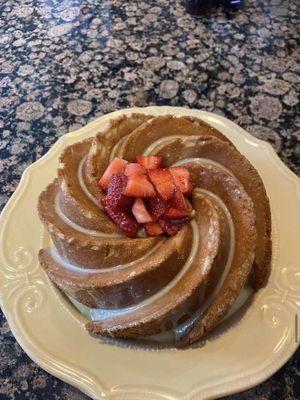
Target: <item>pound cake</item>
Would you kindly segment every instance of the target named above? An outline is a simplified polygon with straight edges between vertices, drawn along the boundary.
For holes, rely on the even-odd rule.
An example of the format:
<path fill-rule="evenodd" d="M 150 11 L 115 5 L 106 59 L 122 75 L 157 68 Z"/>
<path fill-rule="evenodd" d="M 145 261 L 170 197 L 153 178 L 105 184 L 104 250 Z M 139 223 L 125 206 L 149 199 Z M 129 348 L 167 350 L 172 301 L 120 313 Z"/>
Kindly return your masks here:
<path fill-rule="evenodd" d="M 131 114 L 110 120 L 109 126 L 95 136 L 66 147 L 60 157 L 57 177 L 40 195 L 38 202 L 38 213 L 52 240 L 52 247 L 39 250 L 39 263 L 51 280 L 67 295 L 91 309 L 93 317 L 86 327 L 90 334 L 135 339 L 168 331 L 174 332 L 175 344 L 179 347 L 186 346 L 200 339 L 222 322 L 245 285 L 250 284 L 256 292 L 267 283 L 270 272 L 271 248 L 271 223 L 269 201 L 262 181 L 257 171 L 223 134 L 203 121 L 194 117 L 158 116 Z"/>

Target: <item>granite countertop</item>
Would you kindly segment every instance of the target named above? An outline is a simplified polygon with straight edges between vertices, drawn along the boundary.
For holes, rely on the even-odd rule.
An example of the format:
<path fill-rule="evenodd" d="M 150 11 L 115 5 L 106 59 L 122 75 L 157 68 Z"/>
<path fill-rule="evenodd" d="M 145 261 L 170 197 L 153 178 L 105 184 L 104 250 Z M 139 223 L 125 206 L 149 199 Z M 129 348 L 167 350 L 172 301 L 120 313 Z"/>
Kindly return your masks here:
<path fill-rule="evenodd" d="M 296 173 L 300 174 L 300 120 L 298 95 L 300 76 L 299 25 L 300 5 L 298 1 L 247 1 L 246 9 L 230 14 L 217 10 L 208 18 L 193 18 L 184 11 L 181 1 L 169 0 L 126 1 L 114 0 L 7 0 L 0 3 L 0 170 L 2 178 L 0 204 L 1 210 L 16 187 L 25 168 L 46 153 L 59 137 L 67 132 L 78 128 L 104 113 L 129 106 L 166 105 L 193 107 L 222 114 L 239 124 L 255 136 L 270 142 L 282 160 Z M 26 356 L 11 334 L 5 318 L 0 312 L 0 399 L 88 399 L 85 395 L 44 372 Z M 264 383 L 244 393 L 231 396 L 226 399 L 300 399 L 299 350 L 278 373 Z"/>

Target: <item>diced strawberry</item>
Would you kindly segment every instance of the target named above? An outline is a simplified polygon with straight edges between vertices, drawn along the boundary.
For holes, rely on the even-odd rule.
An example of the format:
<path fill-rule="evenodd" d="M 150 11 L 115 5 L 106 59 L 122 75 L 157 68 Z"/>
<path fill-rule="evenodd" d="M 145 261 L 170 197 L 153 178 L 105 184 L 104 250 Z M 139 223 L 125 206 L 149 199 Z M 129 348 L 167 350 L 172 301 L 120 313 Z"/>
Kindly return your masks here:
<path fill-rule="evenodd" d="M 115 207 L 111 206 L 108 202 L 107 197 L 102 198 L 102 203 L 107 213 L 114 223 L 124 232 L 126 236 L 132 238 L 136 237 L 137 233 L 139 229 L 139 225 L 135 219 L 127 213 L 120 208 L 119 206 Z"/>
<path fill-rule="evenodd" d="M 163 160 L 163 157 L 159 156 L 137 156 L 136 158 L 138 163 L 144 168 L 147 169 L 157 169 L 161 164 Z"/>
<path fill-rule="evenodd" d="M 191 220 L 191 216 L 187 216 L 189 217 L 182 217 L 177 219 L 173 219 L 169 218 L 168 220 L 171 224 L 178 225 L 180 228 L 181 229 L 185 224 Z"/>
<path fill-rule="evenodd" d="M 169 221 L 168 221 L 163 218 L 162 218 L 158 221 L 160 225 L 164 232 L 166 232 L 168 235 L 173 236 L 179 232 L 179 231 L 182 227 L 182 225 L 174 224 Z"/>
<path fill-rule="evenodd" d="M 175 185 L 172 174 L 170 173 L 169 169 L 165 168 L 161 168 L 163 169 L 153 169 L 147 170 L 148 175 L 156 190 L 163 200 L 167 201 L 172 198 L 174 193 Z"/>
<path fill-rule="evenodd" d="M 176 167 L 172 167 L 169 169 L 174 179 L 176 186 L 180 189 L 182 193 L 186 194 L 190 194 L 192 190 L 192 185 L 190 177 L 190 173 L 187 167 L 178 166 Z"/>
<path fill-rule="evenodd" d="M 107 168 L 103 175 L 99 181 L 98 183 L 101 188 L 105 190 L 107 190 L 110 179 L 113 174 L 123 173 L 125 165 L 128 163 L 124 160 L 120 158 L 114 158 Z"/>
<path fill-rule="evenodd" d="M 173 197 L 170 201 L 170 205 L 175 208 L 181 210 L 187 211 L 188 209 L 188 207 L 184 196 L 178 187 L 176 187 L 174 191 Z"/>
<path fill-rule="evenodd" d="M 159 223 L 157 222 L 150 222 L 145 225 L 145 229 L 146 233 L 150 236 L 156 236 L 162 234 L 164 232 Z"/>
<path fill-rule="evenodd" d="M 142 198 L 137 198 L 134 203 L 132 208 L 132 212 L 136 219 L 139 223 L 147 223 L 152 222 L 152 218 L 150 214 L 146 208 L 145 204 Z"/>
<path fill-rule="evenodd" d="M 120 199 L 118 203 L 118 207 L 119 207 L 130 214 L 131 212 L 132 207 L 135 200 L 135 198 L 123 195 Z M 101 202 L 103 205 L 103 207 L 105 202 L 105 205 L 108 200 L 107 201 L 107 196 L 103 197 L 102 196 Z M 112 205 L 112 207 L 115 207 L 115 205 Z"/>
<path fill-rule="evenodd" d="M 176 185 L 173 196 L 168 202 L 169 206 L 181 210 L 185 210 L 186 212 L 187 208 L 188 210 L 187 203 L 184 196 L 178 188 Z"/>
<path fill-rule="evenodd" d="M 122 199 L 127 184 L 128 178 L 123 174 L 119 173 L 117 174 L 113 174 L 110 179 L 107 191 L 107 200 L 110 205 L 110 206 L 115 207 L 121 203 Z"/>
<path fill-rule="evenodd" d="M 147 201 L 147 205 L 151 215 L 154 220 L 156 220 L 164 214 L 169 207 L 169 205 L 163 200 L 157 196 L 156 197 L 148 199 Z"/>
<path fill-rule="evenodd" d="M 132 207 L 135 200 L 135 198 L 131 197 L 130 197 L 123 195 L 119 203 L 120 209 L 121 207 L 124 211 L 129 213 L 130 215 L 131 213 Z"/>
<path fill-rule="evenodd" d="M 185 218 L 190 216 L 190 212 L 189 209 L 181 210 L 176 208 L 170 207 L 163 215 L 163 217 L 169 219 L 167 220 L 174 219 L 180 219 Z"/>
<path fill-rule="evenodd" d="M 136 174 L 129 177 L 128 180 L 124 194 L 127 196 L 138 197 L 155 197 L 156 195 L 155 191 L 152 185 L 148 180 L 146 175 L 138 174 Z"/>
<path fill-rule="evenodd" d="M 124 174 L 128 177 L 139 174 L 145 175 L 146 174 L 146 170 L 139 164 L 137 163 L 128 163 L 125 167 Z"/>

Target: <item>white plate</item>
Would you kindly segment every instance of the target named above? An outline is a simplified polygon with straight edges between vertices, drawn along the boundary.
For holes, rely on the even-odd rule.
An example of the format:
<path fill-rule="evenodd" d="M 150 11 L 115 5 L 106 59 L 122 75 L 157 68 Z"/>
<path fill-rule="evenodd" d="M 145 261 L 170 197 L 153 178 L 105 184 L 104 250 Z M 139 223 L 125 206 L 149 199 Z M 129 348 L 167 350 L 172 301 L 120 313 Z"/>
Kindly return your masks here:
<path fill-rule="evenodd" d="M 300 199 L 300 186 L 298 178 L 281 162 L 269 144 L 254 138 L 229 120 L 211 113 L 180 108 L 160 107 L 122 110 L 102 117 L 83 128 L 62 137 L 44 157 L 29 167 L 23 174 L 20 185 L 6 206 L 1 216 L 0 233 L 1 246 L 0 263 L 0 293 L 1 306 L 14 335 L 27 354 L 46 371 L 75 386 L 95 399 L 125 400 L 179 400 L 206 399 L 244 390 L 261 382 L 278 370 L 296 350 L 299 341 L 297 323 L 300 304 L 300 260 L 299 253 Z M 59 155 L 65 146 L 95 134 L 110 118 L 134 111 L 155 114 L 193 115 L 203 119 L 227 135 L 258 170 L 265 184 L 271 203 L 273 226 L 273 252 L 272 273 L 267 287 L 260 291 L 242 316 L 232 321 L 230 329 L 223 329 L 209 338 L 204 346 L 185 350 L 168 349 L 151 351 L 130 346 L 120 346 L 104 343 L 88 335 L 84 328 L 85 318 L 78 313 L 50 283 L 38 264 L 37 255 L 39 249 L 48 243 L 49 239 L 37 216 L 36 209 L 37 197 L 44 187 L 55 177 Z"/>

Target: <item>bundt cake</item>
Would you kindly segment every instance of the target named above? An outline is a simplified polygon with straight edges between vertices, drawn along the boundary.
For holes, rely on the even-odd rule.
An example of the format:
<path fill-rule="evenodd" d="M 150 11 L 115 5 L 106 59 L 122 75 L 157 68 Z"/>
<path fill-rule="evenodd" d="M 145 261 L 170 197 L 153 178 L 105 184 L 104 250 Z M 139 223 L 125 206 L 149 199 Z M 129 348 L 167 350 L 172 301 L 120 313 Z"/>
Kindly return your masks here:
<path fill-rule="evenodd" d="M 107 129 L 93 137 L 66 147 L 60 157 L 57 177 L 40 195 L 38 202 L 38 214 L 52 238 L 52 247 L 41 249 L 39 253 L 40 264 L 51 280 L 67 295 L 91 309 L 91 319 L 86 328 L 92 334 L 125 338 L 137 338 L 173 330 L 176 346 L 186 346 L 203 337 L 224 319 L 245 284 L 251 284 L 255 292 L 266 284 L 270 271 L 271 249 L 271 223 L 269 201 L 262 181 L 257 171 L 223 134 L 199 119 L 191 117 L 155 116 L 140 114 L 130 114 L 111 120 Z M 190 181 L 181 178 L 177 173 L 185 174 Z M 120 201 L 128 211 L 120 210 Z M 133 193 L 139 193 L 134 200 Z"/>

